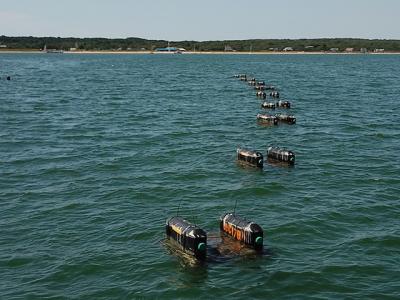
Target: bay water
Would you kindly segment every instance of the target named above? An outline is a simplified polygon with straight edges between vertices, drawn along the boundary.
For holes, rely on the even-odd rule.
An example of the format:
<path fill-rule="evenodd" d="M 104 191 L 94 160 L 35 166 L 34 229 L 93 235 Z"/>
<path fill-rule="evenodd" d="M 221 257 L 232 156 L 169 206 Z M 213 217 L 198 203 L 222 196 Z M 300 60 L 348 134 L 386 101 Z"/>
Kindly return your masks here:
<path fill-rule="evenodd" d="M 400 55 L 205 55 L 3 54 L 0 58 L 0 299 L 184 299 L 188 298 L 249 299 L 400 299 L 400 157 Z M 219 216 L 235 208 L 237 214 L 256 222 L 264 229 L 264 254 L 232 255 L 225 259 L 209 259 L 203 264 L 198 264 L 174 252 L 165 242 L 165 219 L 177 214 L 202 227 L 212 236 L 219 236 Z M 279 88 L 282 98 L 292 102 L 290 113 L 297 117 L 296 125 L 259 126 L 254 116 L 262 111 L 254 90 L 232 76 L 241 73 L 246 73 Z M 296 153 L 296 166 L 289 168 L 266 163 L 262 171 L 238 166 L 235 161 L 236 147 L 241 146 L 265 152 L 270 145 L 285 147 Z"/>

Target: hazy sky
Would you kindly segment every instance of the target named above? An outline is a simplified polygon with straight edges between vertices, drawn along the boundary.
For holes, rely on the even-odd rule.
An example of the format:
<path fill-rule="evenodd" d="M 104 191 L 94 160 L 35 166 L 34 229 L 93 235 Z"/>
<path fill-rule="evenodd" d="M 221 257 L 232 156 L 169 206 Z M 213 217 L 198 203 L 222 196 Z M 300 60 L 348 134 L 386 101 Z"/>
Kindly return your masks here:
<path fill-rule="evenodd" d="M 344 37 L 400 39 L 400 0 L 274 0 L 244 1 L 240 0 L 113 0 L 0 0 L 0 35 L 20 36 L 105 37 L 140 37 L 150 39 L 181 40 L 210 40 L 264 38 L 297 38 Z"/>

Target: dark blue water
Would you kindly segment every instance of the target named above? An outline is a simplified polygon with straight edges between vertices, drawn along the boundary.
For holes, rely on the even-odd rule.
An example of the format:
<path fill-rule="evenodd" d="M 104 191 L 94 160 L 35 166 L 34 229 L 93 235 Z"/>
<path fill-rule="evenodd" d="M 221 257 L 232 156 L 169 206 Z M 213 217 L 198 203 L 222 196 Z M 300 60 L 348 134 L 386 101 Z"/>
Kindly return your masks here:
<path fill-rule="evenodd" d="M 400 164 L 399 159 L 400 141 L 400 56 L 393 55 L 85 55 L 0 54 L 0 299 L 133 299 L 139 298 L 302 299 L 398 299 L 400 295 Z M 236 201 L 236 212 L 260 224 L 265 232 L 265 254 L 257 256 L 247 253 L 212 259 L 200 265 L 175 253 L 164 241 L 164 223 L 167 217 L 175 214 L 180 203 L 180 215 L 200 225 L 212 236 L 218 236 L 218 217 L 233 209 Z M 231 76 L 237 73 L 248 73 L 279 87 L 283 98 L 292 101 L 291 113 L 297 117 L 297 124 L 266 127 L 257 125 L 255 117 L 262 109 L 251 88 Z M 296 164 L 293 169 L 266 164 L 263 171 L 239 167 L 235 162 L 235 152 L 238 145 L 266 152 L 269 145 L 286 147 L 296 152 Z M 12 75 L 12 81 L 5 81 L 5 75 Z"/>

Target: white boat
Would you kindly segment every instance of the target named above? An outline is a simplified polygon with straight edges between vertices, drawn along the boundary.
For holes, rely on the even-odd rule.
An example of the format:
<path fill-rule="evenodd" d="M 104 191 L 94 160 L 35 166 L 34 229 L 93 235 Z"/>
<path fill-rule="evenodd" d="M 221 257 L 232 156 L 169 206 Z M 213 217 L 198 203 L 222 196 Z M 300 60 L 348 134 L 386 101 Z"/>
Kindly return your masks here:
<path fill-rule="evenodd" d="M 47 45 L 45 45 L 43 49 L 43 52 L 48 53 L 64 53 L 64 52 L 63 50 L 53 49 L 47 49 Z"/>

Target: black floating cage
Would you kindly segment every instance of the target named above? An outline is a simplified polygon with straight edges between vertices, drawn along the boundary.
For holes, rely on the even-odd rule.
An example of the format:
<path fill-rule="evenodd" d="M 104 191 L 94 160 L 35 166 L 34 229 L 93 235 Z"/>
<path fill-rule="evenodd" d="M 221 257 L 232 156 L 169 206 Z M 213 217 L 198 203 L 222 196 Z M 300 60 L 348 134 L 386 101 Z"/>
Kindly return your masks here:
<path fill-rule="evenodd" d="M 254 167 L 263 168 L 263 164 L 264 160 L 262 153 L 256 151 L 243 149 L 238 147 L 237 152 L 237 159 L 238 161 Z"/>
<path fill-rule="evenodd" d="M 295 163 L 295 155 L 292 151 L 271 146 L 267 150 L 267 157 L 270 159 L 281 162 L 287 163 L 291 165 L 294 165 Z"/>
<path fill-rule="evenodd" d="M 257 250 L 263 249 L 263 240 L 264 236 L 262 228 L 257 224 L 253 222 L 244 219 L 232 213 L 226 213 L 220 217 L 220 227 L 221 231 L 222 231 L 248 246 L 252 247 Z"/>
<path fill-rule="evenodd" d="M 274 109 L 276 108 L 276 104 L 272 102 L 265 102 L 261 104 L 261 107 L 265 109 Z"/>
<path fill-rule="evenodd" d="M 277 119 L 281 122 L 284 122 L 290 124 L 295 124 L 296 122 L 296 117 L 295 117 L 292 115 L 281 114 L 277 114 L 275 115 Z"/>
<path fill-rule="evenodd" d="M 189 253 L 193 255 L 199 259 L 203 259 L 206 257 L 207 235 L 205 231 L 197 226 L 192 224 L 179 216 L 169 218 L 166 222 L 166 233 L 167 237 L 174 240 L 181 246 L 184 251 Z"/>
<path fill-rule="evenodd" d="M 276 104 L 277 107 L 282 108 L 289 108 L 291 107 L 291 103 L 288 101 L 283 101 L 279 100 Z"/>

